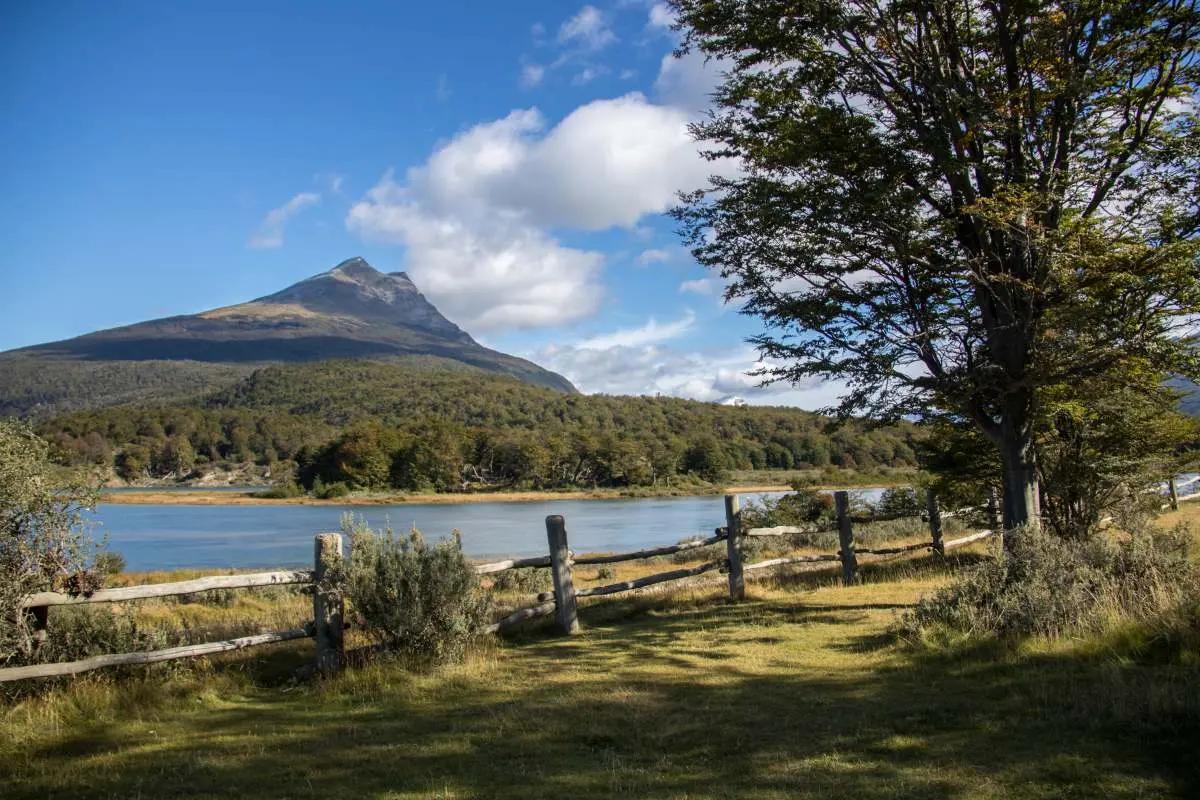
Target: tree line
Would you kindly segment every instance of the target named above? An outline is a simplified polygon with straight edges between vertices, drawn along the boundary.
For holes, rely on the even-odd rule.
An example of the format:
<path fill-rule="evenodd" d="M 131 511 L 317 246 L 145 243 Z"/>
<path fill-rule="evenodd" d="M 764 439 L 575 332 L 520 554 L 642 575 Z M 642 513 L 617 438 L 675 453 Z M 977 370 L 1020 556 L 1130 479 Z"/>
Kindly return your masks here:
<path fill-rule="evenodd" d="M 201 468 L 250 463 L 291 467 L 302 484 L 341 482 L 352 488 L 453 489 L 500 486 L 556 487 L 660 485 L 688 475 L 711 482 L 730 469 L 772 469 L 915 467 L 918 429 L 908 424 L 874 427 L 853 419 L 840 424 L 818 414 L 781 407 L 732 407 L 673 398 L 566 395 L 511 379 L 476 372 L 368 362 L 329 362 L 263 368 L 228 390 L 187 405 L 123 406 L 70 413 L 42 423 L 38 431 L 55 445 L 65 463 L 107 466 L 128 482 L 151 477 L 181 477 Z"/>

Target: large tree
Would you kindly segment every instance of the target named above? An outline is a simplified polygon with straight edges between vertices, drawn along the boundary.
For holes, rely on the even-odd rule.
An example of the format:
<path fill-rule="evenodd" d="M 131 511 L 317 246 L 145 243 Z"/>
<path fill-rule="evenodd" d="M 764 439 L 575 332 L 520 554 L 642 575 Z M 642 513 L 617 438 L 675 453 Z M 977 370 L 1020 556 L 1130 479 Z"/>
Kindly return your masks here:
<path fill-rule="evenodd" d="M 1038 499 L 1035 427 L 1039 387 L 1137 371 L 1196 373 L 1196 358 L 1180 336 L 1200 305 L 1197 277 L 1197 167 L 1200 142 L 1195 111 L 1200 23 L 1196 2 L 1071 2 L 803 0 L 673 0 L 685 51 L 697 49 L 726 70 L 710 116 L 694 128 L 713 158 L 734 159 L 741 171 L 689 196 L 677 211 L 697 260 L 722 272 L 729 296 L 765 321 L 767 332 L 755 341 L 772 363 L 767 379 L 835 378 L 848 384 L 841 411 L 879 414 L 951 414 L 973 423 L 996 447 L 1002 466 L 1006 528 L 1037 524 Z"/>

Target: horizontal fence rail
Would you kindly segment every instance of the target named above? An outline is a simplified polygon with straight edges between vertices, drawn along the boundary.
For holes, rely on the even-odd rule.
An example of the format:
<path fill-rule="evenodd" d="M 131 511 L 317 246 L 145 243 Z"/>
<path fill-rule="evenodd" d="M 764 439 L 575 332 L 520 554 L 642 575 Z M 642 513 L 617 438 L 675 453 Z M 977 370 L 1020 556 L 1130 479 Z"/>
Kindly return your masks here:
<path fill-rule="evenodd" d="M 943 542 L 940 519 L 951 515 L 939 512 L 936 497 L 930 492 L 925 514 L 851 516 L 847 492 L 834 492 L 837 523 L 831 527 L 780 526 L 743 529 L 738 496 L 725 497 L 726 524 L 707 538 L 697 537 L 669 545 L 629 552 L 576 556 L 568 549 L 565 521 L 557 514 L 546 518 L 548 556 L 509 559 L 473 565 L 477 575 L 490 575 L 513 569 L 550 567 L 555 590 L 536 595 L 533 604 L 516 609 L 482 629 L 480 633 L 498 633 L 532 619 L 554 615 L 561 631 L 572 634 L 579 629 L 576 598 L 609 596 L 718 571 L 728 575 L 730 598 L 737 601 L 744 596 L 744 572 L 801 564 L 816 566 L 841 563 L 845 583 L 857 581 L 857 555 L 879 558 L 925 550 L 939 553 L 986 539 L 994 534 L 988 529 Z M 104 667 L 138 665 L 229 652 L 251 647 L 306 638 L 315 639 L 315 671 L 328 673 L 340 668 L 345 661 L 343 603 L 340 592 L 327 586 L 325 576 L 332 573 L 342 558 L 342 537 L 338 534 L 319 534 L 314 539 L 314 569 L 211 576 L 189 580 L 113 588 L 80 595 L 44 591 L 25 598 L 20 605 L 33 619 L 36 641 L 44 638 L 50 607 L 107 603 L 195 594 L 218 589 L 244 589 L 269 586 L 305 585 L 312 588 L 314 620 L 292 629 L 146 652 L 102 655 L 70 662 L 0 668 L 0 681 L 71 675 Z M 609 564 L 662 557 L 721 544 L 725 541 L 725 558 L 605 585 L 575 589 L 573 566 Z M 840 549 L 835 553 L 786 556 L 748 564 L 742 562 L 741 540 L 750 537 L 801 535 L 837 531 Z M 929 541 L 891 547 L 855 547 L 853 524 L 919 517 L 929 523 Z"/>
<path fill-rule="evenodd" d="M 215 642 L 179 646 L 155 651 L 96 656 L 72 662 L 61 662 L 0 669 L 0 682 L 28 679 L 71 675 L 106 667 L 141 665 L 228 652 L 261 645 L 312 637 L 313 631 L 311 626 L 254 635 Z"/>
<path fill-rule="evenodd" d="M 313 571 L 301 570 L 214 576 L 182 581 L 102 589 L 89 594 L 74 595 L 56 592 L 41 592 L 30 595 L 21 602 L 20 607 L 27 608 L 117 602 L 193 594 L 219 589 L 236 589 L 313 583 Z"/>

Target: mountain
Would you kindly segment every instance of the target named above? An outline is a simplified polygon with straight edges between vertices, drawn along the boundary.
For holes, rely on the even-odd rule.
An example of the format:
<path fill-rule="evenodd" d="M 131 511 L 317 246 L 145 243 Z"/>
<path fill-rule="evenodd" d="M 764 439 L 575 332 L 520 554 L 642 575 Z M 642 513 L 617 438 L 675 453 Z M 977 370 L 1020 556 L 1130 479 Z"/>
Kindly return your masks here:
<path fill-rule="evenodd" d="M 0 414 L 25 414 L 121 403 L 133 400 L 164 400 L 202 388 L 219 389 L 265 364 L 343 359 L 390 359 L 400 357 L 434 357 L 568 393 L 577 392 L 568 380 L 531 362 L 484 347 L 438 311 L 403 272 L 382 274 L 361 258 L 352 258 L 283 290 L 249 302 L 198 313 L 148 321 L 0 354 Z"/>

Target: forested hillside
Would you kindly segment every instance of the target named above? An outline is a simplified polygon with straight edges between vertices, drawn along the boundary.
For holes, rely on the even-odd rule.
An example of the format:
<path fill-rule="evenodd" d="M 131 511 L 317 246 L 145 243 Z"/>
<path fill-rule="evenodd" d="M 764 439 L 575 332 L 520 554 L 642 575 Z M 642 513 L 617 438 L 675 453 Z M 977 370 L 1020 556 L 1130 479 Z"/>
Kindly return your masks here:
<path fill-rule="evenodd" d="M 790 408 L 730 407 L 666 397 L 573 396 L 462 366 L 449 367 L 437 359 L 399 362 L 335 361 L 261 368 L 224 391 L 179 404 L 117 407 L 71 413 L 42 423 L 41 432 L 59 445 L 66 462 L 110 466 L 125 480 L 186 475 L 197 469 L 248 462 L 293 467 L 304 484 L 345 482 L 349 487 L 456 490 L 499 486 L 557 487 L 654 485 L 684 474 L 712 481 L 727 469 L 908 466 L 916 463 L 912 445 L 917 429 L 907 425 L 871 429 L 857 421 L 831 428 L 828 418 Z"/>

